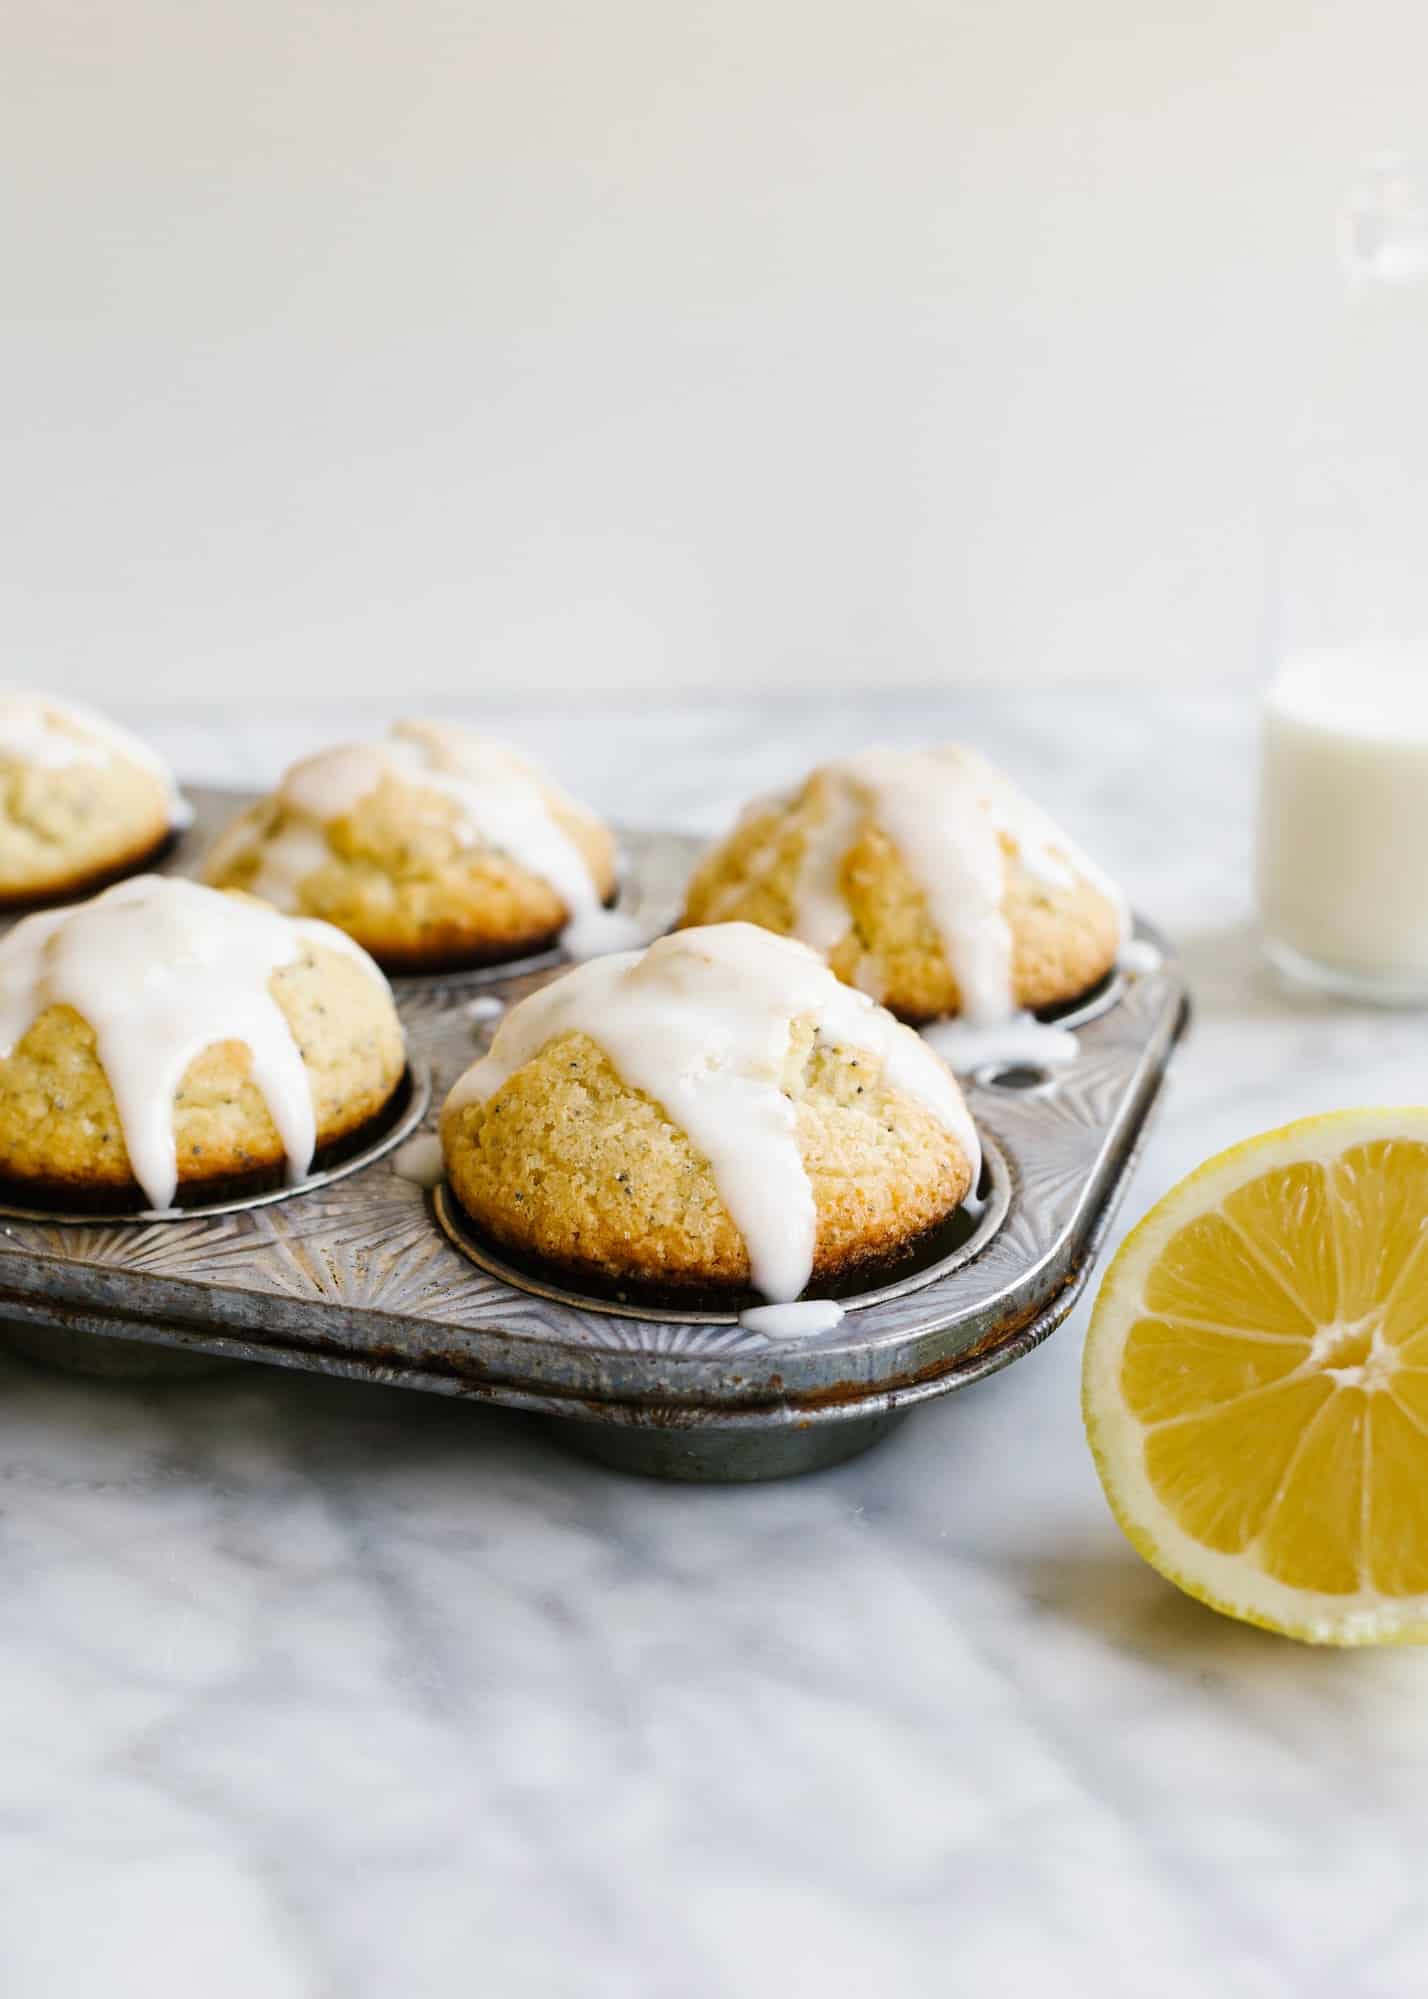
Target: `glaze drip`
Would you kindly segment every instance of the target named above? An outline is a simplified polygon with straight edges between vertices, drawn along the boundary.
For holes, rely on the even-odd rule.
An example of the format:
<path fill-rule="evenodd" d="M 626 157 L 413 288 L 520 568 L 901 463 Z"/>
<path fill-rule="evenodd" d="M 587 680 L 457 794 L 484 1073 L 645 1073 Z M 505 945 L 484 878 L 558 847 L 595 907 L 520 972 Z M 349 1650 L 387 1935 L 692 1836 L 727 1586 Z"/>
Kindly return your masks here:
<path fill-rule="evenodd" d="M 269 839 L 244 826 L 216 850 L 209 866 L 228 866 L 241 855 L 257 850 L 261 865 L 251 884 L 253 892 L 289 912 L 300 907 L 300 884 L 329 858 L 326 830 L 390 779 L 441 797 L 457 806 L 456 836 L 464 845 L 495 847 L 521 868 L 547 882 L 565 904 L 569 919 L 561 942 L 576 957 L 628 947 L 637 940 L 629 918 L 603 908 L 598 887 L 583 853 L 561 824 L 550 803 L 551 786 L 523 757 L 461 725 L 410 720 L 396 723 L 386 740 L 335 747 L 299 762 L 287 771 L 275 795 L 287 822 Z"/>
<path fill-rule="evenodd" d="M 817 1299 L 752 1307 L 741 1313 L 739 1322 L 744 1328 L 758 1333 L 772 1341 L 810 1338 L 836 1329 L 845 1316 L 844 1308 L 834 1300 Z"/>
<path fill-rule="evenodd" d="M 137 766 L 157 779 L 165 791 L 171 828 L 186 826 L 193 816 L 166 763 L 142 741 L 105 716 L 83 704 L 27 692 L 0 690 L 0 761 L 10 761 L 36 769 L 57 770 L 84 767 L 103 768 L 119 760 Z"/>
<path fill-rule="evenodd" d="M 440 1140 L 432 1134 L 419 1134 L 404 1142 L 393 1155 L 392 1168 L 398 1177 L 429 1192 L 439 1185 L 443 1176 L 443 1159 Z"/>
<path fill-rule="evenodd" d="M 447 1099 L 445 1116 L 488 1099 L 547 1043 L 568 1031 L 585 1033 L 603 1049 L 625 1083 L 656 1100 L 708 1161 L 726 1209 L 745 1240 L 755 1287 L 775 1303 L 797 1299 L 812 1275 L 816 1233 L 815 1202 L 797 1141 L 795 1108 L 781 1084 L 795 1021 L 812 1017 L 820 1040 L 873 1055 L 888 1085 L 920 1101 L 956 1138 L 976 1181 L 981 1165 L 978 1139 L 955 1079 L 915 1033 L 834 976 L 811 949 L 749 924 L 729 923 L 680 931 L 658 940 L 643 953 L 623 953 L 583 965 L 521 1001 L 504 1019 L 487 1054 L 466 1071 Z"/>
<path fill-rule="evenodd" d="M 826 955 L 839 943 L 851 924 L 841 878 L 843 862 L 865 823 L 876 822 L 892 842 L 921 893 L 962 998 L 962 1018 L 985 1030 L 1019 1018 L 1013 991 L 1013 936 L 1003 911 L 1009 841 L 1022 868 L 1049 888 L 1066 891 L 1083 878 L 1111 902 L 1118 914 L 1123 938 L 1129 933 L 1128 912 L 1121 891 L 1048 817 L 977 751 L 950 745 L 927 752 L 872 750 L 832 763 L 821 772 L 829 791 L 829 807 L 807 842 L 794 895 L 794 934 Z"/>
<path fill-rule="evenodd" d="M 1025 1063 L 1040 1067 L 1062 1067 L 1075 1063 L 1079 1050 L 1074 1032 L 1041 1022 L 1030 1012 L 1015 1012 L 1005 1020 L 981 1026 L 959 1016 L 932 1022 L 920 1030 L 924 1038 L 959 1075 L 989 1067 Z"/>
<path fill-rule="evenodd" d="M 178 1183 L 173 1103 L 189 1065 L 212 1044 L 235 1039 L 249 1048 L 252 1075 L 286 1150 L 289 1178 L 301 1179 L 310 1167 L 317 1139 L 312 1094 L 300 1049 L 268 986 L 273 973 L 312 945 L 353 955 L 385 986 L 378 968 L 351 940 L 322 922 L 289 919 L 259 904 L 182 879 L 149 875 L 123 882 L 80 906 L 27 916 L 0 941 L 0 1060 L 8 1057 L 37 1018 L 51 1006 L 67 1005 L 89 1022 L 117 1108 L 133 1176 L 154 1209 L 171 1208 Z"/>
<path fill-rule="evenodd" d="M 1140 976 L 1148 975 L 1160 969 L 1164 962 L 1163 955 L 1158 947 L 1146 938 L 1129 938 L 1123 943 L 1118 962 L 1121 970 Z"/>

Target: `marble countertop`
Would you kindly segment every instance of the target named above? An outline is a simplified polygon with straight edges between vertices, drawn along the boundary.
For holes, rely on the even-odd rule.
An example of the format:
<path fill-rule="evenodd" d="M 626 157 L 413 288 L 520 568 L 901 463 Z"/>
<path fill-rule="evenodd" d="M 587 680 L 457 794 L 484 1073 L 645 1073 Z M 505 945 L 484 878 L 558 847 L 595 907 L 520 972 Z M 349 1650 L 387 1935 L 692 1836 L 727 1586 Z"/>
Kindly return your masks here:
<path fill-rule="evenodd" d="M 1417 1996 L 1428 1973 L 1418 1856 L 1428 1775 L 1428 1662 L 1419 1653 L 1315 1654 L 1214 1617 L 1144 1568 L 1110 1520 L 1082 1438 L 1077 1391 L 1084 1307 L 1045 1347 L 999 1378 L 913 1414 L 887 1444 L 837 1470 L 762 1488 L 674 1488 L 618 1476 L 562 1454 L 535 1421 L 428 1397 L 251 1367 L 163 1387 L 72 1379 L 0 1354 L 0 1991 L 18 1999 L 820 1999 L 1093 1995 L 1098 1999 Z M 1295 1115 L 1352 1103 L 1422 1099 L 1428 1060 L 1422 1016 L 1367 1013 L 1277 990 L 1253 949 L 1247 868 L 1254 751 L 1247 698 L 1064 690 L 764 707 L 568 704 L 560 714 L 474 704 L 471 713 L 548 757 L 575 789 L 624 819 L 716 830 L 739 799 L 846 745 L 956 735 L 979 741 L 1061 814 L 1183 946 L 1199 1013 L 1122 1225 L 1215 1148 Z M 193 778 L 260 782 L 290 755 L 354 728 L 354 715 L 296 711 L 281 721 L 127 711 Z"/>

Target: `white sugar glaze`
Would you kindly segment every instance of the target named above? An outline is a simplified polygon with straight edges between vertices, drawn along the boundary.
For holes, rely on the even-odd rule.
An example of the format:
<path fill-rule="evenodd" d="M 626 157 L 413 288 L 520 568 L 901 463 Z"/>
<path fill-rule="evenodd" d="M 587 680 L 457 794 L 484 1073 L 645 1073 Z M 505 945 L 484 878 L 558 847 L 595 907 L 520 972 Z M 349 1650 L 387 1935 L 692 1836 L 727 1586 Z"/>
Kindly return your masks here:
<path fill-rule="evenodd" d="M 547 803 L 553 787 L 518 754 L 461 725 L 409 720 L 396 723 L 387 739 L 332 748 L 293 765 L 281 780 L 277 796 L 289 819 L 277 837 L 255 843 L 251 829 L 239 828 L 233 849 L 224 844 L 214 855 L 220 862 L 255 844 L 261 845 L 261 865 L 252 890 L 286 911 L 299 907 L 299 885 L 330 857 L 324 830 L 391 779 L 451 801 L 458 807 L 457 836 L 463 843 L 498 848 L 523 869 L 549 883 L 570 913 L 561 941 L 573 958 L 627 948 L 644 939 L 629 918 L 604 908 L 587 860 Z"/>
<path fill-rule="evenodd" d="M 1160 969 L 1164 961 L 1161 950 L 1147 939 L 1131 937 L 1124 942 L 1119 955 L 1118 964 L 1122 970 L 1139 975 L 1147 975 Z"/>
<path fill-rule="evenodd" d="M 767 1305 L 749 1308 L 740 1314 L 739 1322 L 745 1329 L 757 1332 L 772 1340 L 808 1338 L 834 1330 L 845 1317 L 844 1308 L 836 1301 L 828 1298 Z"/>
<path fill-rule="evenodd" d="M 193 816 L 166 763 L 141 740 L 89 706 L 32 692 L 0 689 L 0 761 L 13 761 L 36 769 L 55 770 L 86 766 L 100 769 L 116 761 L 125 761 L 148 772 L 161 783 L 167 796 L 169 823 L 175 828 L 188 824 Z"/>
<path fill-rule="evenodd" d="M 290 1178 L 301 1179 L 310 1167 L 317 1137 L 311 1087 L 298 1045 L 267 984 L 274 971 L 298 958 L 305 943 L 353 955 L 385 986 L 380 970 L 350 939 L 323 922 L 290 919 L 258 904 L 180 878 L 137 876 L 78 906 L 28 916 L 0 940 L 0 1058 L 7 1057 L 37 1018 L 52 1005 L 67 1004 L 87 1020 L 95 1032 L 98 1056 L 113 1092 L 134 1177 L 155 1210 L 171 1207 L 179 1182 L 173 1119 L 175 1095 L 190 1063 L 213 1043 L 236 1039 L 250 1050 L 253 1075 L 285 1148 Z"/>
<path fill-rule="evenodd" d="M 749 924 L 731 923 L 675 932 L 640 953 L 619 954 L 583 965 L 522 1000 L 505 1018 L 489 1051 L 460 1078 L 447 1100 L 447 1114 L 488 1098 L 553 1038 L 575 1029 L 599 1043 L 625 1082 L 656 1100 L 709 1162 L 723 1202 L 746 1243 L 755 1287 L 774 1303 L 795 1300 L 809 1281 L 815 1249 L 816 1219 L 813 1194 L 797 1143 L 795 1107 L 781 1087 L 793 1022 L 812 1015 L 821 1040 L 875 1056 L 889 1085 L 917 1099 L 953 1133 L 971 1166 L 974 1187 L 980 1170 L 980 1147 L 972 1121 L 952 1074 L 915 1034 L 855 990 L 839 982 L 812 950 Z"/>
<path fill-rule="evenodd" d="M 393 1169 L 399 1177 L 426 1190 L 435 1189 L 443 1177 L 443 1155 L 439 1138 L 430 1134 L 420 1134 L 404 1142 L 393 1155 Z"/>
<path fill-rule="evenodd" d="M 931 1023 L 920 1029 L 923 1037 L 959 1075 L 991 1066 L 1021 1063 L 1050 1067 L 1067 1066 L 1078 1060 L 1077 1037 L 1071 1032 L 1037 1020 L 1033 1014 L 1022 1011 L 994 1024 L 980 1025 L 956 1016 Z"/>
<path fill-rule="evenodd" d="M 325 865 L 332 856 L 322 827 L 294 817 L 262 845 L 260 865 L 249 886 L 252 892 L 287 913 L 299 910 L 301 882 Z M 247 848 L 246 828 L 234 828 L 231 847 L 226 835 L 215 848 L 208 863 L 211 868 L 225 868 L 229 858 Z"/>
<path fill-rule="evenodd" d="M 962 1020 L 983 1032 L 1011 1024 L 1024 1049 L 1028 1031 L 1017 1009 L 1012 982 L 1013 940 L 1003 909 L 1007 870 L 1002 838 L 1013 841 L 1021 867 L 1046 886 L 1065 891 L 1082 877 L 1114 904 L 1124 938 L 1130 930 L 1126 905 L 1118 888 L 1049 818 L 979 753 L 950 745 L 926 752 L 870 750 L 824 766 L 831 802 L 805 848 L 795 893 L 794 934 L 826 956 L 846 934 L 851 921 L 840 878 L 844 859 L 866 820 L 874 820 L 891 840 L 920 890 L 962 996 Z M 876 991 L 876 969 L 865 962 L 858 972 L 858 985 Z M 992 1045 L 985 1033 L 979 1051 Z"/>

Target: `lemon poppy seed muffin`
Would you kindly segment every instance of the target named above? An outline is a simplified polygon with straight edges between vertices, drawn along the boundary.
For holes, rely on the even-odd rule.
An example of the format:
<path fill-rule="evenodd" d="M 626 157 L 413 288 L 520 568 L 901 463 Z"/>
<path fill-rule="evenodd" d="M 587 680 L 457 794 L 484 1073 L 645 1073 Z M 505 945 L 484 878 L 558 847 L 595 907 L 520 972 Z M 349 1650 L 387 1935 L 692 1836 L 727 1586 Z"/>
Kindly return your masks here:
<path fill-rule="evenodd" d="M 508 1248 L 574 1275 L 633 1287 L 737 1293 L 752 1287 L 774 1302 L 795 1300 L 809 1283 L 896 1261 L 961 1204 L 980 1173 L 979 1143 L 957 1084 L 946 1066 L 908 1027 L 836 979 L 808 948 L 748 924 L 674 932 L 647 949 L 587 963 L 524 999 L 506 1016 L 488 1054 L 454 1087 L 443 1110 L 441 1134 L 449 1188 L 480 1229 Z"/>
<path fill-rule="evenodd" d="M 838 976 L 871 994 L 904 1019 L 921 1022 L 956 1014 L 984 1023 L 1072 1000 L 1100 981 L 1115 963 L 1128 921 L 1120 892 L 1049 818 L 976 751 L 951 746 L 924 752 L 872 751 L 818 768 L 793 795 L 751 805 L 733 833 L 706 857 L 688 888 L 682 922 L 695 925 L 743 920 L 800 938 L 822 953 Z"/>
<path fill-rule="evenodd" d="M 375 964 L 343 935 L 320 923 L 294 921 L 247 897 L 221 893 L 181 879 L 142 875 L 72 908 L 27 916 L 0 941 L 0 1182 L 42 1204 L 81 1208 L 173 1205 L 177 1196 L 270 1182 L 284 1166 L 292 1179 L 304 1176 L 318 1151 L 351 1138 L 387 1108 L 405 1072 L 403 1035 L 389 988 Z"/>
<path fill-rule="evenodd" d="M 272 795 L 242 814 L 207 857 L 203 875 L 212 885 L 243 888 L 286 911 L 319 917 L 342 928 L 390 971 L 421 972 L 510 960 L 547 947 L 576 923 L 596 930 L 615 889 L 615 851 L 610 831 L 516 753 L 456 724 L 405 721 L 386 740 L 334 748 L 294 764 Z"/>
<path fill-rule="evenodd" d="M 29 692 L 0 692 L 0 907 L 23 907 L 79 896 L 121 873 L 134 871 L 151 861 L 189 816 L 170 772 L 159 758 L 131 734 L 84 706 Z"/>

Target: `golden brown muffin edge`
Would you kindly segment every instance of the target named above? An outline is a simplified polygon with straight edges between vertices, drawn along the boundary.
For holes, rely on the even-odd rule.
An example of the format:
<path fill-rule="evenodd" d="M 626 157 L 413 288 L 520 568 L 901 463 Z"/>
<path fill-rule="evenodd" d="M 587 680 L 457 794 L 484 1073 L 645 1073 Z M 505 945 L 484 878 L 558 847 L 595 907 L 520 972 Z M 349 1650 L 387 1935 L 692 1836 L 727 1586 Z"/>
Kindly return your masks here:
<path fill-rule="evenodd" d="M 58 1004 L 43 1011 L 0 1065 L 0 1179 L 22 1187 L 136 1193 L 113 1092 L 99 1059 L 93 1028 L 75 1009 Z M 380 1115 L 400 1084 L 406 1066 L 402 1029 L 390 998 L 361 964 L 344 951 L 316 947 L 274 972 L 269 986 L 299 1045 L 312 1089 L 319 1148 L 340 1142 Z M 282 1165 L 285 1152 L 265 1102 L 252 1078 L 249 1050 L 239 1041 L 211 1044 L 188 1066 L 175 1098 L 174 1125 L 181 1186 L 250 1178 Z"/>
<path fill-rule="evenodd" d="M 506 1247 L 569 1271 L 666 1287 L 741 1290 L 751 1280 L 747 1249 L 720 1197 L 712 1170 L 686 1134 L 655 1100 L 624 1083 L 598 1042 L 572 1031 L 548 1043 L 486 1102 L 445 1113 L 441 1126 L 450 1189 L 477 1225 Z M 954 1136 L 918 1102 L 883 1085 L 875 1057 L 817 1043 L 811 1020 L 796 1022 L 783 1084 L 796 1107 L 798 1140 L 813 1191 L 818 1224 L 813 1275 L 822 1278 L 894 1260 L 957 1208 L 970 1188 L 971 1168 Z"/>
<path fill-rule="evenodd" d="M 553 944 L 571 914 L 556 889 L 491 846 L 470 846 L 460 836 L 460 812 L 455 800 L 418 784 L 387 778 L 349 813 L 322 828 L 301 821 L 326 847 L 326 859 L 299 880 L 295 913 L 321 917 L 355 938 L 389 971 L 412 972 L 516 959 Z M 253 889 L 267 845 L 293 823 L 289 811 L 274 797 L 248 809 L 220 840 L 203 870 L 211 886 Z M 616 885 L 614 838 L 600 821 L 555 793 L 545 795 L 553 816 L 587 861 L 600 898 L 612 898 Z M 250 828 L 255 838 L 245 845 L 240 828 Z"/>

